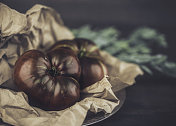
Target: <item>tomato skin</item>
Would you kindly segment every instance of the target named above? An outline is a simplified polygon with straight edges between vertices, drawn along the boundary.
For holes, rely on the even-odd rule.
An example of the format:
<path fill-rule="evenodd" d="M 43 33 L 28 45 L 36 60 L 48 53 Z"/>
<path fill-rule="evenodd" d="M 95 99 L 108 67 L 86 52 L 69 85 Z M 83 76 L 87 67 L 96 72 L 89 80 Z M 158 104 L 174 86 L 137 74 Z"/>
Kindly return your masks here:
<path fill-rule="evenodd" d="M 39 107 L 46 110 L 61 110 L 71 106 L 72 105 L 77 101 L 79 100 L 80 94 L 80 88 L 79 84 L 77 80 L 78 80 L 80 76 L 81 70 L 80 64 L 78 59 L 71 51 L 64 49 L 60 49 L 56 51 L 49 51 L 49 52 L 45 54 L 42 52 L 38 50 L 31 50 L 26 52 L 21 56 L 19 58 L 16 62 L 14 69 L 14 73 L 13 78 L 15 83 L 19 89 L 20 91 L 24 91 L 32 100 L 34 100 L 39 103 Z"/>
<path fill-rule="evenodd" d="M 83 89 L 99 81 L 103 78 L 106 73 L 106 71 L 104 71 L 104 67 L 106 67 L 101 65 L 103 65 L 102 62 L 97 59 L 94 59 L 85 57 L 80 60 L 81 64 L 81 70 L 82 70 L 80 79 L 79 83 L 80 82 L 81 89 Z"/>
<path fill-rule="evenodd" d="M 56 42 L 50 49 L 51 50 L 56 50 L 62 48 L 69 50 L 72 50 L 78 57 L 80 61 L 81 69 L 81 76 L 79 81 L 81 89 L 83 89 L 101 80 L 104 76 L 104 75 L 108 74 L 107 69 L 102 60 L 100 56 L 100 51 L 96 45 L 95 43 L 90 40 L 81 38 L 76 38 L 72 40 L 64 40 Z"/>

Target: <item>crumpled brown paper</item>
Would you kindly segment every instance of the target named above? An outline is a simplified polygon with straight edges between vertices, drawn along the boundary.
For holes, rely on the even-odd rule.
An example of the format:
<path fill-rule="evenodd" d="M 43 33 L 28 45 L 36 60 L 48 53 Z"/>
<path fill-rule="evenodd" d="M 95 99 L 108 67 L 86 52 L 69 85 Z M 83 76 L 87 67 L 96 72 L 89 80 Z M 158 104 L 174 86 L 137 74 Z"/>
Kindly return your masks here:
<path fill-rule="evenodd" d="M 31 126 L 41 126 L 45 125 L 50 126 L 78 126 L 82 125 L 88 111 L 91 111 L 95 113 L 102 111 L 107 113 L 111 113 L 115 107 L 119 105 L 119 100 L 113 93 L 133 84 L 137 75 L 144 74 L 141 70 L 137 65 L 129 63 L 123 62 L 103 51 L 102 51 L 100 56 L 104 57 L 104 61 L 107 66 L 110 73 L 109 76 L 105 76 L 102 80 L 88 87 L 81 91 L 82 96 L 84 99 L 67 109 L 60 111 L 45 111 L 35 107 L 30 106 L 28 103 L 28 98 L 25 93 L 13 91 L 9 89 L 0 88 L 0 117 L 3 121 L 12 125 Z M 65 27 L 58 13 L 57 13 L 51 8 L 44 6 L 40 5 L 36 5 L 26 12 L 26 14 L 22 14 L 12 9 L 1 3 L 0 4 L 0 70 L 0 85 L 6 86 L 11 88 L 16 86 L 13 84 L 12 77 L 13 67 L 18 57 L 25 51 L 31 49 L 38 49 L 43 50 L 47 49 L 55 42 L 59 40 L 66 39 L 73 39 L 74 37 L 67 27 Z"/>
<path fill-rule="evenodd" d="M 1 58 L 0 66 L 4 66 L 0 68 L 0 85 L 11 78 L 12 69 L 11 69 L 14 65 L 18 57 L 25 51 L 31 49 L 43 49 L 41 50 L 47 49 L 55 42 L 59 40 L 68 39 L 73 39 L 74 37 L 72 33 L 63 25 L 63 22 L 59 14 L 58 14 L 51 8 L 39 5 L 36 5 L 26 12 L 26 14 L 22 14 L 10 8 L 3 4 L 0 4 L 0 32 L 1 30 L 0 39 L 1 39 L 0 46 L 0 60 Z"/>

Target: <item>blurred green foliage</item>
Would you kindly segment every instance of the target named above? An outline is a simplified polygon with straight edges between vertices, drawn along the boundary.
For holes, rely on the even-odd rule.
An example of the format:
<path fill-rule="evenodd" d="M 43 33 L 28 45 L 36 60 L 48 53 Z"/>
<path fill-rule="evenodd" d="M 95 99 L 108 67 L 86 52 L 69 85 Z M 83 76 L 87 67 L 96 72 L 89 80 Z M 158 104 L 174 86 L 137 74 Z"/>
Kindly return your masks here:
<path fill-rule="evenodd" d="M 163 34 L 159 33 L 154 29 L 143 27 L 145 28 L 140 28 L 131 33 L 128 38 L 120 38 L 120 32 L 116 29 L 113 27 L 103 28 L 105 29 L 93 30 L 88 24 L 77 29 L 72 29 L 72 31 L 76 37 L 86 38 L 91 40 L 95 42 L 99 47 L 101 49 L 105 50 L 111 54 L 124 61 L 135 63 L 139 65 L 145 72 L 151 75 L 153 74 L 153 70 L 159 71 L 160 72 L 169 76 L 176 77 L 176 63 L 168 61 L 168 59 L 166 55 L 157 53 L 150 47 L 161 48 L 167 48 L 167 43 L 165 38 Z"/>

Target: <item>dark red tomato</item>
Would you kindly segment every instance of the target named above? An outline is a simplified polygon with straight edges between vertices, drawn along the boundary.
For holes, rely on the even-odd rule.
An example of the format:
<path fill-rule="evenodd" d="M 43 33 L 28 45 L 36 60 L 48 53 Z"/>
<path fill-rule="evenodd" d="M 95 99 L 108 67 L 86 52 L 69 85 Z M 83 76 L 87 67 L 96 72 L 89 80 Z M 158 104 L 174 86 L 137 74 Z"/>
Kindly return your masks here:
<path fill-rule="evenodd" d="M 46 55 L 42 52 L 37 50 L 31 50 L 26 52 L 21 56 L 20 56 L 15 65 L 14 70 L 14 81 L 18 88 L 28 94 L 31 98 L 39 103 L 41 108 L 43 108 L 46 110 L 61 110 L 71 106 L 72 105 L 77 101 L 79 100 L 80 94 L 79 85 L 77 81 L 79 79 L 81 70 L 79 61 L 72 51 L 64 49 L 60 49 L 53 51 L 49 51 Z"/>
<path fill-rule="evenodd" d="M 81 89 L 82 89 L 91 85 L 98 81 L 99 81 L 103 78 L 106 73 L 107 75 L 107 69 L 103 62 L 101 57 L 100 56 L 99 50 L 95 43 L 87 39 L 77 38 L 73 40 L 63 40 L 58 42 L 52 46 L 49 50 L 56 50 L 62 48 L 63 48 L 74 51 L 74 52 L 78 57 L 80 61 L 81 67 L 81 72 L 80 83 Z"/>
<path fill-rule="evenodd" d="M 73 50 L 75 53 L 79 58 L 84 57 L 89 57 L 100 58 L 99 55 L 100 57 L 99 52 L 99 50 L 95 43 L 87 39 L 77 38 L 73 39 L 75 40 L 64 40 L 56 42 L 49 50 L 54 50 L 60 48 L 64 48 Z"/>
<path fill-rule="evenodd" d="M 107 70 L 105 66 L 99 59 L 95 59 L 86 57 L 83 57 L 83 59 L 82 57 L 80 61 L 81 65 L 81 70 L 80 85 L 82 89 L 91 85 L 92 84 L 96 83 L 96 82 L 101 80 L 104 76 L 106 73 L 107 75 Z"/>

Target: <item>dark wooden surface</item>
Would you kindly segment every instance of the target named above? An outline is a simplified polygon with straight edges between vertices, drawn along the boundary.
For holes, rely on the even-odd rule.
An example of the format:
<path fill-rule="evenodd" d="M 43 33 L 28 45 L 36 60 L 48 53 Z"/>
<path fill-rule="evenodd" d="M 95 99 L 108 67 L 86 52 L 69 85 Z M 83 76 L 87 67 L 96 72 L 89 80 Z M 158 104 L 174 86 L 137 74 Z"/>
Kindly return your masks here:
<path fill-rule="evenodd" d="M 86 24 L 89 24 L 93 26 L 93 28 L 104 28 L 108 26 L 114 26 L 122 32 L 122 36 L 126 36 L 136 28 L 146 26 L 157 29 L 157 30 L 165 35 L 169 45 L 169 50 L 163 50 L 162 52 L 167 54 L 170 60 L 176 61 L 176 53 L 175 49 L 176 45 L 176 16 L 175 14 L 176 10 L 175 6 L 175 2 L 170 0 L 166 1 L 167 0 L 25 0 L 27 1 L 21 0 L 2 0 L 0 1 L 15 9 L 23 13 L 37 3 L 43 4 L 52 7 L 62 14 L 61 15 L 66 25 L 72 28 L 76 28 Z M 163 75 L 158 74 L 152 77 L 146 76 L 138 78 L 135 85 L 127 88 L 127 97 L 125 102 L 122 108 L 116 114 L 109 118 L 92 126 L 159 126 L 176 126 L 176 79 L 170 78 Z"/>

